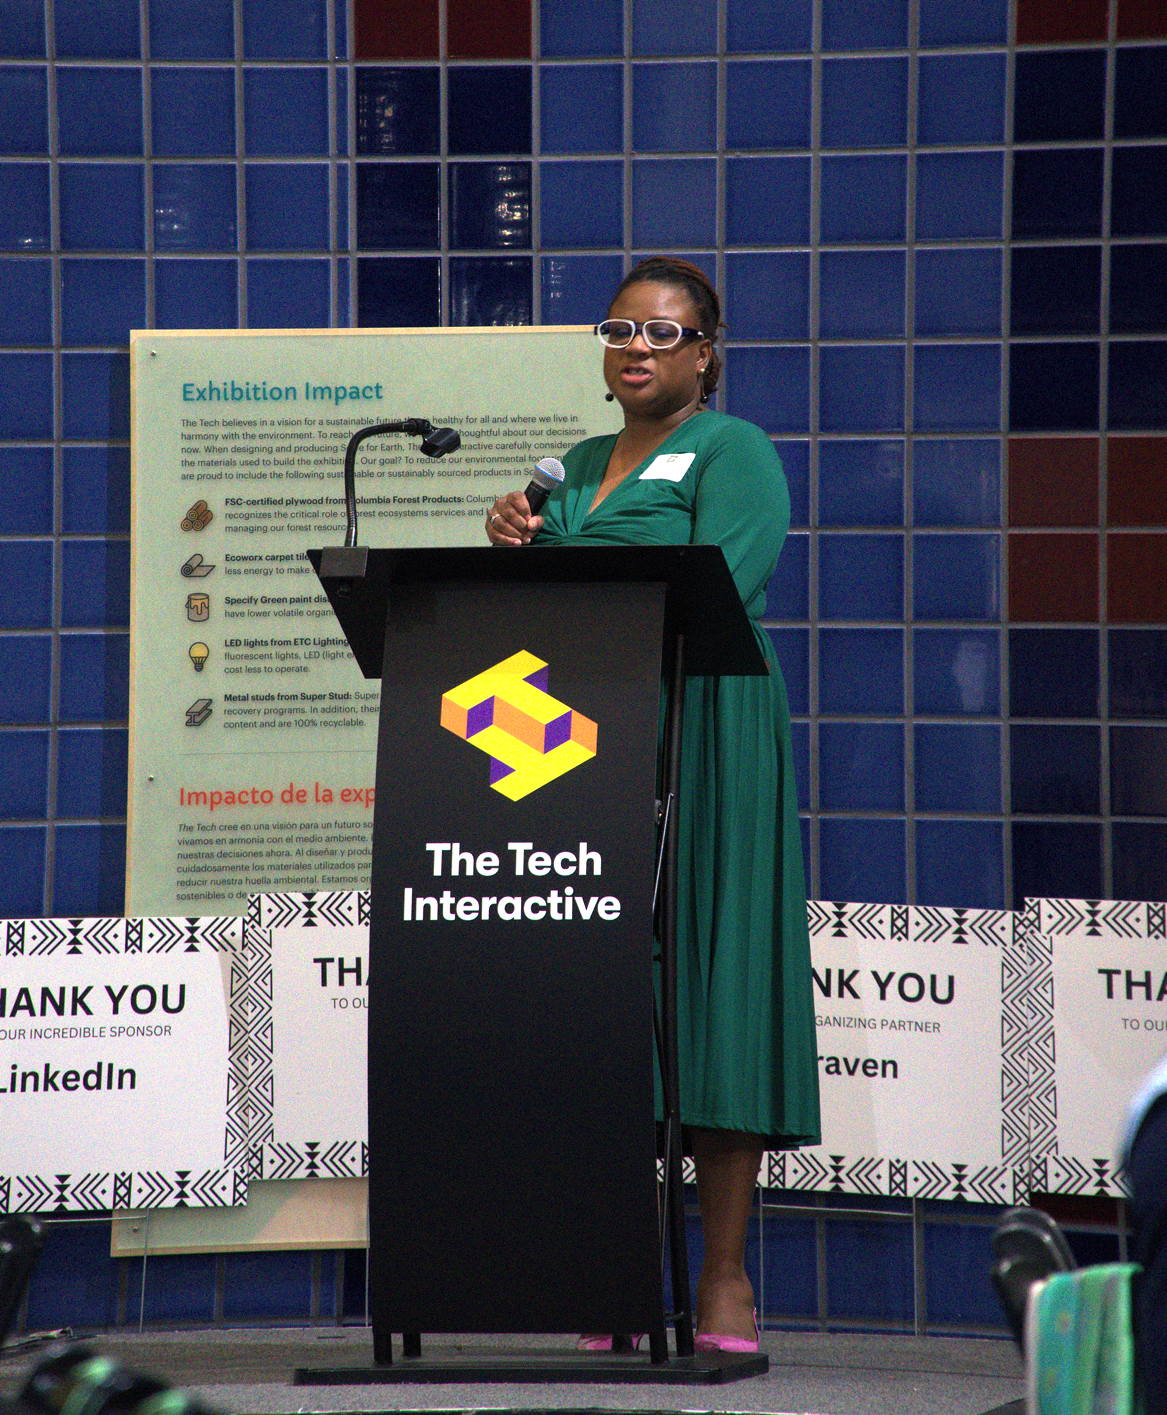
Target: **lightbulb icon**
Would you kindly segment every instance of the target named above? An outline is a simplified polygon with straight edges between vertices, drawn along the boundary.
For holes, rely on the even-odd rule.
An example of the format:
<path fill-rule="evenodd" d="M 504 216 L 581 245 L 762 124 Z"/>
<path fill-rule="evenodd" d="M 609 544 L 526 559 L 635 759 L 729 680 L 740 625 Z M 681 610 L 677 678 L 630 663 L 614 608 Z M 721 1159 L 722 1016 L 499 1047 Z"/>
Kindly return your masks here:
<path fill-rule="evenodd" d="M 205 665 L 210 653 L 209 647 L 205 642 L 197 641 L 189 645 L 188 655 L 195 670 L 201 672 Z"/>

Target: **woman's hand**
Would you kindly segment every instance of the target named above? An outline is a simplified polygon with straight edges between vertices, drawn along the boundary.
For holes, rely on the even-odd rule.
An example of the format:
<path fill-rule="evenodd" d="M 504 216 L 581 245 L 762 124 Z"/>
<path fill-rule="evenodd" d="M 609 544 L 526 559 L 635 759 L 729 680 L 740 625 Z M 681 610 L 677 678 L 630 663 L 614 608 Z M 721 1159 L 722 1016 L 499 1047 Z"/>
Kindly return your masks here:
<path fill-rule="evenodd" d="M 526 545 L 543 526 L 543 517 L 532 515 L 524 492 L 512 492 L 494 502 L 487 515 L 486 530 L 489 539 L 494 546 Z"/>

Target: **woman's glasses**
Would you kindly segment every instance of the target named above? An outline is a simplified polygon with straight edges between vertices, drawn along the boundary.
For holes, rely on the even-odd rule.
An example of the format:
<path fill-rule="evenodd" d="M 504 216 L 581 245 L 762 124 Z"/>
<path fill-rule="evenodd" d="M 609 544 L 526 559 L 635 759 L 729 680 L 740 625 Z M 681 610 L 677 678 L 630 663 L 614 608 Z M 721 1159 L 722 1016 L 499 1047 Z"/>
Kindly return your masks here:
<path fill-rule="evenodd" d="M 646 344 L 652 349 L 663 350 L 673 347 L 686 338 L 706 338 L 701 330 L 683 326 L 674 320 L 661 318 L 640 322 L 629 319 L 617 318 L 605 320 L 595 326 L 594 332 L 608 348 L 626 348 L 640 331 Z"/>

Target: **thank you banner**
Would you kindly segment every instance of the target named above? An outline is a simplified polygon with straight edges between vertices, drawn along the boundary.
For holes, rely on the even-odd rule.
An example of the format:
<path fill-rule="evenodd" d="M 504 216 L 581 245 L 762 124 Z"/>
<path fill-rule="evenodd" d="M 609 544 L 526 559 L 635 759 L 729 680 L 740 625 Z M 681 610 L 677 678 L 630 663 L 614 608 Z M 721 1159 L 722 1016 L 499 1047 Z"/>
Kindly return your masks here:
<path fill-rule="evenodd" d="M 240 1096 L 242 1087 L 229 1085 L 228 992 L 242 934 L 241 919 L 12 920 L 3 922 L 4 955 L 0 986 L 0 1131 L 4 1135 L 0 1177 L 0 1213 L 167 1206 L 218 1206 L 243 1201 L 245 1146 L 233 1157 L 230 1092 Z"/>
<path fill-rule="evenodd" d="M 1118 1155 L 1125 1112 L 1140 1083 L 1167 1051 L 1167 905 L 1160 903 L 1047 899 L 1027 901 L 1021 929 L 1030 956 L 1029 1019 L 1031 1188 L 1040 1192 L 1122 1194 Z"/>
<path fill-rule="evenodd" d="M 1001 1079 L 1003 1062 L 1000 1019 L 1003 955 L 1013 942 L 1012 914 L 1004 911 L 956 910 L 907 906 L 815 903 L 809 905 L 823 1127 L 821 1146 L 769 1158 L 769 1182 L 780 1187 L 1007 1203 L 1012 1197 L 1011 1176 L 1001 1151 Z"/>
<path fill-rule="evenodd" d="M 244 932 L 250 954 L 267 959 L 265 991 L 271 1007 L 267 1026 L 255 1030 L 271 1038 L 271 1084 L 257 1103 L 253 1136 L 252 1175 L 258 1179 L 332 1178 L 359 1177 L 367 1173 L 368 890 L 257 895 L 250 900 Z"/>

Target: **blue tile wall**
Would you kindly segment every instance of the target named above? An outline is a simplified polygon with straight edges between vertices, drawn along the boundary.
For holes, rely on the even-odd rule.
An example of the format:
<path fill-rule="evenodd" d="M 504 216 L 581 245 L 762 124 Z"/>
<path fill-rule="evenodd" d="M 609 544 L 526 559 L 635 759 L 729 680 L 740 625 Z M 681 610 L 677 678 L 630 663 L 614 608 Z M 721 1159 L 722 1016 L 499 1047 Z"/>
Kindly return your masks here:
<path fill-rule="evenodd" d="M 62 6 L 55 12 L 53 21 L 57 56 L 64 58 L 138 58 L 141 54 L 141 34 L 137 9 L 115 0 L 91 0 L 84 7 Z"/>
<path fill-rule="evenodd" d="M 1077 141 L 1101 140 L 1105 134 L 1105 115 L 1106 53 L 1102 47 L 1074 51 L 1056 50 L 1021 52 L 1016 59 L 1014 105 L 1014 137 L 1019 142 Z"/>
<path fill-rule="evenodd" d="M 661 158 L 643 161 L 632 173 L 633 243 L 638 248 L 685 248 L 688 244 L 714 245 L 716 236 L 717 203 L 716 196 L 716 164 L 712 159 Z"/>
<path fill-rule="evenodd" d="M 1104 868 L 1101 825 L 1095 822 L 1037 821 L 1015 818 L 1010 829 L 1015 899 L 1033 895 L 1035 885 L 1063 894 L 1073 881 L 1073 888 L 1084 891 L 1084 897 L 1095 898 L 1103 894 Z M 1124 899 L 1145 897 L 1142 891 L 1121 894 Z M 1119 880 L 1122 867 L 1120 855 L 1116 861 L 1115 878 Z"/>
<path fill-rule="evenodd" d="M 70 67 L 60 65 L 57 70 L 57 115 L 60 153 L 67 156 L 131 156 L 143 153 L 142 94 L 142 74 L 134 68 Z"/>
<path fill-rule="evenodd" d="M 811 134 L 813 68 L 809 60 L 796 59 L 768 60 L 734 60 L 727 65 L 725 89 L 726 97 L 726 147 L 730 150 L 765 148 L 806 148 L 810 146 Z"/>
<path fill-rule="evenodd" d="M 108 1224 L 82 1221 L 48 1228 L 43 1249 L 29 1284 L 27 1321 L 30 1329 L 59 1326 L 63 1320 L 81 1327 L 103 1328 L 115 1325 L 119 1315 L 118 1291 L 119 1263 L 111 1258 Z"/>
<path fill-rule="evenodd" d="M 51 447 L 25 446 L 0 447 L 0 478 L 5 478 L 8 484 L 21 487 L 21 495 L 7 497 L 0 507 L 0 534 L 31 535 L 51 535 L 53 530 L 53 506 L 54 492 L 53 453 Z"/>
<path fill-rule="evenodd" d="M 1111 283 L 1110 328 L 1114 333 L 1161 333 L 1167 330 L 1167 247 L 1146 244 L 1112 247 L 1110 261 Z"/>
<path fill-rule="evenodd" d="M 1004 157 L 999 152 L 921 152 L 915 163 L 916 194 L 915 235 L 920 241 L 1000 238 L 1003 231 L 1003 197 Z"/>
<path fill-rule="evenodd" d="M 326 152 L 329 144 L 328 92 L 327 71 L 322 68 L 245 68 L 243 78 L 244 120 L 246 136 L 245 151 L 250 156 L 297 156 L 307 152 Z"/>
<path fill-rule="evenodd" d="M 235 149 L 235 72 L 230 68 L 194 67 L 173 68 L 157 67 L 152 72 L 151 89 L 153 153 L 161 157 L 196 156 L 231 156 Z"/>
<path fill-rule="evenodd" d="M 811 173 L 809 159 L 800 156 L 778 157 L 730 157 L 725 164 L 725 218 L 727 239 L 730 245 L 787 245 L 804 244 L 809 240 L 811 213 L 809 204 Z"/>
<path fill-rule="evenodd" d="M 490 67 L 454 66 L 449 70 L 448 129 L 449 152 L 453 155 L 484 154 L 499 155 L 531 151 L 532 117 L 531 72 L 526 66 L 498 66 Z"/>
<path fill-rule="evenodd" d="M 1114 136 L 1121 139 L 1167 137 L 1167 107 L 1165 103 L 1164 82 L 1167 78 L 1167 52 L 1160 47 L 1118 49 L 1115 58 Z"/>
<path fill-rule="evenodd" d="M 903 523 L 904 511 L 905 444 L 901 439 L 855 440 L 823 440 L 819 444 L 819 523 L 823 526 L 849 526 L 862 525 L 895 526 Z"/>
<path fill-rule="evenodd" d="M 0 52 L 13 57 L 43 57 L 46 52 L 46 30 L 43 0 L 11 0 L 0 14 Z"/>
<path fill-rule="evenodd" d="M 0 339 L 9 344 L 52 344 L 52 266 L 48 260 L 0 260 L 0 282 L 4 283 L 0 295 Z"/>
<path fill-rule="evenodd" d="M 633 65 L 633 146 L 637 152 L 709 150 L 716 144 L 716 110 L 717 66 L 711 63 L 675 63 Z"/>
<path fill-rule="evenodd" d="M 888 147 L 906 144 L 907 133 L 907 86 L 908 62 L 905 57 L 834 59 L 824 61 L 822 71 L 822 99 L 821 140 L 824 148 Z"/>
<path fill-rule="evenodd" d="M 617 64 L 582 66 L 546 65 L 541 69 L 540 91 L 542 151 L 549 153 L 586 153 L 618 150 L 622 142 L 623 118 L 623 69 Z"/>
<path fill-rule="evenodd" d="M 993 526 L 999 524 L 1001 516 L 1002 454 L 1000 439 L 970 438 L 929 438 L 914 440 L 913 519 L 917 526 Z"/>
<path fill-rule="evenodd" d="M 1104 154 L 1100 147 L 1021 149 L 1015 153 L 1012 222 L 1014 238 L 1098 236 L 1102 230 Z M 1120 166 L 1116 157 L 1115 182 L 1119 181 Z M 1151 205 L 1149 198 L 1138 202 L 1140 208 Z M 1115 214 L 1117 220 L 1120 207 L 1116 197 Z"/>
<path fill-rule="evenodd" d="M 961 628 L 919 628 L 913 632 L 913 704 L 915 713 L 921 716 L 997 716 L 1001 713 L 1000 636 L 998 629 Z"/>
<path fill-rule="evenodd" d="M 811 49 L 815 6 L 812 0 L 789 0 L 781 6 L 760 5 L 751 0 L 727 0 L 727 45 L 732 52 L 801 52 Z"/>
<path fill-rule="evenodd" d="M 926 146 L 1001 142 L 1005 132 L 1004 98 L 1006 75 L 1006 57 L 1003 53 L 991 54 L 976 53 L 964 55 L 925 55 L 920 59 L 919 83 L 918 142 Z"/>
<path fill-rule="evenodd" d="M 9 152 L 15 154 L 48 154 L 47 72 L 42 66 L 32 68 L 0 67 L 0 126 L 8 136 L 6 146 Z"/>
<path fill-rule="evenodd" d="M 905 330 L 906 261 L 903 251 L 880 250 L 870 251 L 831 250 L 822 252 L 819 264 L 819 334 L 825 338 L 860 338 L 903 337 Z"/>
<path fill-rule="evenodd" d="M 112 2 L 56 16 L 52 115 L 43 9 L 23 1 L 6 13 L 0 64 L 5 170 L 0 188 L 0 244 L 6 248 L 0 422 L 32 493 L 4 515 L 5 557 L 29 570 L 3 610 L 9 632 L 62 634 L 51 676 L 85 660 L 89 677 L 62 683 L 44 718 L 120 730 L 127 560 L 126 333 L 131 326 L 262 327 L 595 319 L 633 248 L 699 252 L 725 291 L 728 347 L 721 405 L 785 439 L 794 523 L 810 533 L 792 537 L 766 608 L 790 660 L 796 714 L 878 718 L 872 742 L 893 742 L 894 811 L 917 808 L 899 724 L 908 710 L 971 723 L 1001 711 L 1002 641 L 986 628 L 1000 621 L 1004 145 L 1017 119 L 1005 111 L 1005 7 L 922 2 L 915 65 L 908 2 L 859 9 L 836 0 L 774 6 L 725 0 L 723 30 L 716 7 L 538 3 L 542 64 L 394 62 L 353 62 L 342 47 L 342 18 L 326 0 L 209 0 L 195 34 L 176 0 L 150 0 L 141 17 Z M 1057 66 L 1040 53 L 1022 55 L 1027 97 L 1019 135 L 1056 140 L 1042 88 L 1096 72 L 1098 51 Z M 1142 143 L 1158 130 L 1143 78 L 1156 72 L 1155 49 L 1122 65 L 1120 134 Z M 862 824 L 866 786 L 832 775 L 829 808 Z M 1013 335 L 1052 287 L 1013 279 Z M 895 897 L 913 897 L 915 866 L 897 846 Z M 1090 164 L 1098 154 L 1081 149 L 1021 155 Z M 1121 202 L 1119 218 L 1142 230 L 1154 222 Z M 1011 366 L 1043 358 L 1040 345 L 1015 350 Z M 1079 332 L 1044 314 L 1041 333 Z M 904 638 L 906 615 L 930 625 Z M 69 739 L 94 752 L 102 736 Z M 1024 172 L 1012 198 L 1026 208 Z M 817 811 L 821 781 L 804 788 Z M 1050 221 L 1038 193 L 1033 221 Z M 817 888 L 823 852 L 809 862 Z M 986 808 L 975 791 L 963 809 Z"/>
<path fill-rule="evenodd" d="M 717 11 L 708 5 L 681 5 L 664 7 L 649 0 L 632 0 L 633 44 L 636 54 L 679 54 L 708 53 L 716 48 Z"/>
<path fill-rule="evenodd" d="M 160 252 L 233 250 L 237 244 L 236 191 L 235 173 L 231 165 L 216 163 L 190 164 L 177 162 L 156 167 L 153 194 L 153 224 L 155 249 Z"/>
<path fill-rule="evenodd" d="M 247 316 L 250 327 L 264 328 L 328 327 L 329 323 L 330 295 L 328 261 L 321 259 L 274 259 L 247 261 Z"/>
<path fill-rule="evenodd" d="M 907 158 L 896 154 L 828 154 L 821 159 L 820 239 L 823 244 L 841 243 L 902 242 L 907 232 Z"/>
<path fill-rule="evenodd" d="M 154 262 L 155 327 L 163 329 L 206 328 L 232 329 L 240 325 L 237 264 L 231 260 L 203 260 L 166 258 Z"/>
<path fill-rule="evenodd" d="M 1167 693 L 1167 631 L 1151 629 L 1114 629 L 1108 633 L 1108 679 L 1110 707 L 1113 715 L 1124 718 L 1153 718 L 1162 716 L 1161 706 Z"/>
<path fill-rule="evenodd" d="M 970 907 L 997 909 L 1006 907 L 1012 902 L 1006 899 L 1003 876 L 1005 842 L 1002 825 L 996 821 L 948 820 L 921 818 L 916 822 L 916 864 L 918 903 L 939 906 L 951 893 L 958 880 L 967 892 Z"/>
<path fill-rule="evenodd" d="M 47 722 L 51 709 L 52 640 L 49 635 L 9 634 L 0 638 L 0 721 L 7 723 Z"/>
<path fill-rule="evenodd" d="M 623 51 L 623 17 L 620 6 L 613 5 L 606 0 L 578 0 L 577 4 L 566 6 L 555 0 L 540 0 L 539 10 L 542 53 L 547 56 L 619 56 Z"/>
<path fill-rule="evenodd" d="M 907 1283 L 910 1273 L 910 1259 L 899 1235 L 885 1223 L 852 1221 L 839 1223 L 828 1230 L 827 1278 L 828 1292 L 828 1309 L 832 1314 L 845 1312 L 856 1318 L 885 1319 L 890 1315 L 906 1321 L 912 1315 Z"/>
<path fill-rule="evenodd" d="M 0 500 L 0 710 L 6 762 L 0 790 L 0 913 L 120 909 L 128 668 L 128 329 L 594 321 L 637 252 L 661 248 L 697 258 L 725 293 L 725 367 L 719 407 L 763 425 L 787 465 L 794 531 L 768 596 L 766 619 L 788 676 L 812 893 L 825 897 L 967 905 L 1013 903 L 1025 893 L 1167 895 L 1167 804 L 1160 790 L 1167 697 L 1167 625 L 1009 623 L 1006 555 L 1011 437 L 1164 430 L 1167 411 L 1167 39 L 1032 46 L 1012 43 L 1008 0 L 783 1 L 532 0 L 533 60 L 357 58 L 340 0 L 201 0 L 196 26 L 187 0 L 92 0 L 85 5 L 9 0 L 0 7 L 0 474 L 23 490 Z M 195 1264 L 161 1283 L 152 1313 L 203 1320 L 208 1268 Z M 281 1314 L 302 1300 L 305 1269 L 277 1264 L 259 1277 Z M 831 1303 L 864 1304 L 832 1267 Z M 242 1313 L 248 1269 L 238 1264 L 227 1284 Z M 105 1320 L 105 1289 L 88 1305 Z"/>
<path fill-rule="evenodd" d="M 436 66 L 415 68 L 395 67 L 358 68 L 355 73 L 356 93 L 355 108 L 356 152 L 363 155 L 437 154 L 440 145 L 439 74 Z"/>
<path fill-rule="evenodd" d="M 820 821 L 821 893 L 824 898 L 863 902 L 907 902 L 907 881 L 906 825 L 903 819 L 822 816 Z"/>

